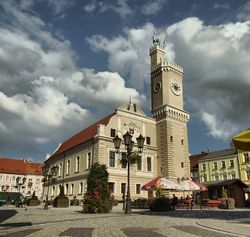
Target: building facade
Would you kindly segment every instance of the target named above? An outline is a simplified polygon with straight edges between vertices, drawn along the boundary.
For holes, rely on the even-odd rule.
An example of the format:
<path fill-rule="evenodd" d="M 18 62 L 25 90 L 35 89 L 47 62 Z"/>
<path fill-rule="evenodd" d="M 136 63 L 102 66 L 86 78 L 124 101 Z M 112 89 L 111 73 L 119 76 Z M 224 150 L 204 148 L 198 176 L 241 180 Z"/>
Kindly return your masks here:
<path fill-rule="evenodd" d="M 250 189 L 250 151 L 240 151 L 238 154 L 239 163 L 240 167 L 240 176 L 241 180 L 249 186 Z M 250 198 L 250 195 L 249 196 Z"/>
<path fill-rule="evenodd" d="M 223 150 L 219 151 L 211 152 L 201 158 L 198 163 L 199 177 L 199 181 L 205 185 L 209 183 L 214 182 L 232 179 L 240 179 L 240 169 L 239 162 L 237 156 L 237 152 L 233 149 L 229 149 L 227 150 Z"/>
<path fill-rule="evenodd" d="M 53 199 L 59 192 L 60 186 L 63 185 L 66 195 L 71 199 L 74 197 L 81 199 L 86 190 L 87 177 L 89 170 L 94 162 L 98 162 L 107 166 L 109 174 L 109 186 L 114 198 L 121 200 L 123 194 L 127 188 L 127 168 L 120 163 L 122 156 L 126 155 L 124 144 L 122 144 L 119 154 L 116 154 L 113 142 L 113 138 L 117 135 L 121 138 L 128 131 L 133 137 L 134 143 L 134 151 L 137 150 L 136 138 L 141 134 L 145 137 L 144 149 L 136 163 L 131 168 L 131 174 L 130 189 L 132 198 L 147 197 L 147 191 L 141 190 L 141 187 L 150 180 L 159 175 L 164 176 L 172 181 L 176 182 L 182 178 L 190 178 L 190 169 L 187 130 L 187 123 L 189 119 L 188 113 L 183 110 L 183 69 L 179 66 L 172 63 L 168 63 L 164 61 L 164 49 L 159 40 L 154 37 L 150 48 L 151 68 L 151 88 L 152 110 L 152 117 L 147 116 L 137 105 L 131 102 L 118 108 L 111 114 L 75 135 L 61 144 L 58 148 L 45 162 L 49 167 L 56 165 L 60 168 L 55 183 L 50 186 L 49 198 Z"/>
<path fill-rule="evenodd" d="M 36 163 L 30 162 L 25 159 L 22 160 L 6 158 L 0 158 L 0 191 L 5 192 L 20 192 L 24 196 L 31 196 L 35 190 L 36 197 L 41 198 L 43 190 L 43 181 L 42 183 L 43 175 L 42 168 L 44 164 L 40 163 Z M 16 181 L 19 180 L 19 182 Z"/>

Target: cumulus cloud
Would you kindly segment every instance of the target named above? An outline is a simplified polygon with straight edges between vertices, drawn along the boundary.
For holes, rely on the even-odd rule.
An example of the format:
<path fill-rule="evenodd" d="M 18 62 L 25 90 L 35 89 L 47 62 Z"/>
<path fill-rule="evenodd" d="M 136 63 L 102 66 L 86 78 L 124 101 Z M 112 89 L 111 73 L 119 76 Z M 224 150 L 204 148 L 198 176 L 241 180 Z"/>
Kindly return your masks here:
<path fill-rule="evenodd" d="M 151 0 L 147 2 L 142 6 L 142 13 L 145 15 L 154 15 L 160 11 L 163 8 L 164 4 L 168 1 L 166 0 Z"/>
<path fill-rule="evenodd" d="M 126 87 L 124 79 L 118 73 L 109 71 L 97 72 L 93 69 L 83 68 L 77 68 L 75 61 L 76 56 L 71 47 L 71 43 L 62 37 L 58 38 L 48 30 L 45 23 L 37 16 L 25 11 L 23 11 L 11 2 L 0 3 L 3 9 L 6 22 L 0 26 L 0 124 L 0 148 L 2 152 L 11 151 L 15 153 L 29 154 L 34 151 L 40 158 L 46 154 L 38 154 L 40 146 L 44 146 L 49 145 L 54 148 L 61 142 L 76 132 L 82 129 L 101 116 L 106 115 L 108 111 L 112 111 L 118 106 L 127 102 L 130 95 L 140 104 L 145 104 L 146 100 L 144 96 L 134 89 Z M 22 7 L 29 7 L 31 3 L 27 3 Z"/>
<path fill-rule="evenodd" d="M 250 22 L 238 22 L 215 26 L 205 25 L 200 19 L 193 17 L 164 28 L 156 29 L 152 24 L 148 23 L 141 28 L 124 30 L 124 34 L 110 39 L 99 35 L 93 36 L 89 42 L 94 51 L 105 51 L 108 55 L 109 65 L 110 69 L 117 71 L 123 76 L 128 76 L 130 85 L 142 91 L 144 83 L 148 85 L 150 81 L 149 74 L 149 60 L 148 53 L 149 43 L 154 31 L 157 31 L 159 37 L 162 41 L 165 39 L 167 43 L 166 52 L 166 60 L 174 61 L 184 67 L 185 73 L 184 79 L 186 104 L 199 114 L 196 119 L 201 119 L 208 129 L 208 133 L 213 136 L 222 139 L 228 139 L 236 132 L 242 129 L 249 127 L 248 120 L 250 113 L 246 108 L 250 99 L 250 95 L 248 92 L 250 88 L 250 70 L 249 66 L 250 62 Z M 117 61 L 123 62 L 117 65 Z"/>

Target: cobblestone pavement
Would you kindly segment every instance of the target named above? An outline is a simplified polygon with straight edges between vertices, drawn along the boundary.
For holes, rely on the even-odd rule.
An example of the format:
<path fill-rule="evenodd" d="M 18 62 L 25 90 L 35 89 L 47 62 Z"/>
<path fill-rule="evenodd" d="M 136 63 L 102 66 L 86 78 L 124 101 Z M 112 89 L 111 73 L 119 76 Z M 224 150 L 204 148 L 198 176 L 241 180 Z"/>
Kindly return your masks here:
<path fill-rule="evenodd" d="M 32 237 L 64 236 L 81 237 L 168 237 L 181 237 L 185 236 L 190 237 L 198 236 L 207 237 L 213 237 L 250 236 L 250 209 L 244 209 L 225 210 L 215 209 L 186 211 L 188 210 L 180 210 L 165 212 L 151 212 L 147 210 L 133 210 L 133 213 L 128 215 L 124 214 L 120 206 L 113 208 L 112 213 L 104 214 L 83 214 L 80 207 L 60 208 L 49 208 L 49 210 L 43 210 L 42 207 L 29 207 L 26 212 L 24 208 L 4 207 L 0 207 L 0 236 L 11 237 L 21 237 L 25 236 Z"/>

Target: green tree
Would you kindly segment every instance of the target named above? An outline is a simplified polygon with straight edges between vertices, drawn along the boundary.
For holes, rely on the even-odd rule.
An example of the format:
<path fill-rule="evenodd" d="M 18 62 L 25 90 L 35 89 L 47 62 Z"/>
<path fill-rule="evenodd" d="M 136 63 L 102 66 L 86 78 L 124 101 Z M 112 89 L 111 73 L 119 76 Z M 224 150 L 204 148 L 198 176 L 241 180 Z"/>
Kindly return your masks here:
<path fill-rule="evenodd" d="M 95 163 L 91 168 L 87 180 L 87 191 L 84 196 L 83 205 L 83 211 L 86 213 L 95 213 L 95 212 L 99 213 L 108 212 L 111 210 L 112 206 L 110 196 L 110 192 L 108 186 L 108 177 L 109 175 L 107 171 L 106 165 L 100 165 L 99 163 Z"/>

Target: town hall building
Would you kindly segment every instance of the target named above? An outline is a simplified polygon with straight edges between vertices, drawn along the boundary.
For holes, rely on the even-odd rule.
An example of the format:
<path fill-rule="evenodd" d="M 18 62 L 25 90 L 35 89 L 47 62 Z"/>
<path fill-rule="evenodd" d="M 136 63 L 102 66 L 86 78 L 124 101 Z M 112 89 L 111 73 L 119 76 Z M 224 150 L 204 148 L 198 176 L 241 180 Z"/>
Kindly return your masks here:
<path fill-rule="evenodd" d="M 188 144 L 187 123 L 189 119 L 189 114 L 183 109 L 183 68 L 177 65 L 164 60 L 164 48 L 160 41 L 154 37 L 149 51 L 151 60 L 151 87 L 152 117 L 148 116 L 135 104 L 131 102 L 118 108 L 112 113 L 71 137 L 60 145 L 57 149 L 45 162 L 50 167 L 57 165 L 59 169 L 54 183 L 50 185 L 49 199 L 53 198 L 59 194 L 60 185 L 63 185 L 65 193 L 71 200 L 74 197 L 81 199 L 86 191 L 87 177 L 92 164 L 96 162 L 106 165 L 109 173 L 109 187 L 115 199 L 121 200 L 127 184 L 127 169 L 121 162 L 122 156 L 125 155 L 126 150 L 123 143 L 118 154 L 115 151 L 113 140 L 117 134 L 121 139 L 127 131 L 133 136 L 134 146 L 134 151 L 137 151 L 136 139 L 141 133 L 145 138 L 145 142 L 143 150 L 136 164 L 131 166 L 130 179 L 130 186 L 131 198 L 148 197 L 148 192 L 140 189 L 144 184 L 158 176 L 163 176 L 176 183 L 180 180 L 190 178 L 190 169 Z"/>

